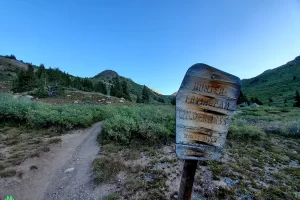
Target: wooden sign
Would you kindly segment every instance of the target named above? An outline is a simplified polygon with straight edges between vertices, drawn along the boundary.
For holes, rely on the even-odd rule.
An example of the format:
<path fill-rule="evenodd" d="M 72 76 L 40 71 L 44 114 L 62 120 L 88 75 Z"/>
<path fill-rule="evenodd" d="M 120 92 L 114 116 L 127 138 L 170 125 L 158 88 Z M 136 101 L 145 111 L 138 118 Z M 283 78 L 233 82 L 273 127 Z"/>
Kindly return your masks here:
<path fill-rule="evenodd" d="M 225 143 L 226 137 L 233 113 L 236 109 L 236 105 L 240 92 L 241 82 L 239 78 L 230 74 L 204 64 L 196 64 L 189 68 L 184 78 L 176 97 L 176 152 L 179 158 L 190 160 L 215 160 L 220 158 L 223 147 Z"/>

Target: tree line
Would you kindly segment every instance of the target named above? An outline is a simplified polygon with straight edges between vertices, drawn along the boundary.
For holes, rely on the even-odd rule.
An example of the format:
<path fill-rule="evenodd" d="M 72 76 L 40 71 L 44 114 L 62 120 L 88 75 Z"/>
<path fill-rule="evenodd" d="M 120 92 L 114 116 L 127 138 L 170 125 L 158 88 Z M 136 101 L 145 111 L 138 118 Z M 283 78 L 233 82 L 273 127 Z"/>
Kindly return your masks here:
<path fill-rule="evenodd" d="M 94 80 L 87 78 L 74 77 L 65 72 L 62 71 L 58 68 L 47 68 L 42 64 L 38 67 L 28 63 L 28 67 L 27 70 L 19 70 L 17 73 L 17 77 L 13 84 L 13 92 L 23 92 L 32 91 L 37 97 L 41 98 L 49 96 L 54 96 L 58 95 L 63 94 L 65 88 L 75 88 L 79 90 L 90 92 L 99 92 L 106 95 L 106 94 L 110 93 L 111 96 L 122 98 L 122 97 L 129 101 L 132 101 L 130 94 L 130 89 L 127 80 L 119 77 L 118 75 L 112 78 L 112 79 L 108 84 L 102 81 Z M 137 95 L 136 103 L 150 103 L 150 89 L 144 84 L 141 95 Z M 161 103 L 165 103 L 165 100 L 161 97 L 154 96 L 153 99 L 154 100 Z M 175 104 L 175 99 L 172 99 L 172 104 Z"/>
<path fill-rule="evenodd" d="M 35 94 L 39 97 L 42 97 L 58 95 L 62 93 L 64 88 L 66 87 L 77 88 L 75 89 L 91 92 L 91 91 L 100 92 L 104 94 L 107 94 L 106 84 L 101 81 L 94 82 L 87 78 L 74 77 L 64 72 L 57 68 L 52 68 L 46 69 L 44 65 L 42 64 L 38 67 L 28 64 L 27 70 L 21 70 L 17 72 L 17 77 L 13 84 L 13 92 L 22 92 L 29 91 L 33 90 L 37 88 L 37 93 Z"/>

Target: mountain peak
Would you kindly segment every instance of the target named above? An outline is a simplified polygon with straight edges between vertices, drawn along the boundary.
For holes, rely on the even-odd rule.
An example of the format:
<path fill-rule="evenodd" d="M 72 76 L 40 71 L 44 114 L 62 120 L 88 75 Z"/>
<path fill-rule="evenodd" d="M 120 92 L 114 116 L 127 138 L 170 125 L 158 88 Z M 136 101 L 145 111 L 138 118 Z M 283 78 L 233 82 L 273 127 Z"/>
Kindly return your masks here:
<path fill-rule="evenodd" d="M 103 78 L 110 79 L 118 75 L 118 73 L 112 70 L 105 70 L 95 76 L 93 77 L 96 78 Z"/>

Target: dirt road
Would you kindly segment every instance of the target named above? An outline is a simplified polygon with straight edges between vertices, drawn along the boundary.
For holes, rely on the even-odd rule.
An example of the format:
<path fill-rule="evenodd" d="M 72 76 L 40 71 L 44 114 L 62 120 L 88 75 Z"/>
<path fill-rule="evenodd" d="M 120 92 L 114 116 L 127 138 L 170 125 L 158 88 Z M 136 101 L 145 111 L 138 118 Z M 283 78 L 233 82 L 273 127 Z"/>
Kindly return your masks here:
<path fill-rule="evenodd" d="M 24 174 L 22 178 L 4 179 L 0 179 L 0 191 L 1 197 L 10 194 L 17 200 L 50 200 L 54 199 L 65 200 L 75 200 L 79 199 L 92 200 L 101 199 L 112 188 L 95 187 L 91 171 L 92 169 L 92 163 L 98 153 L 99 149 L 97 141 L 97 136 L 101 131 L 101 122 L 95 124 L 90 128 L 84 130 L 74 131 L 70 134 L 62 136 L 62 143 L 51 148 L 51 152 L 39 158 L 28 159 L 18 167 L 18 170 L 22 170 Z"/>

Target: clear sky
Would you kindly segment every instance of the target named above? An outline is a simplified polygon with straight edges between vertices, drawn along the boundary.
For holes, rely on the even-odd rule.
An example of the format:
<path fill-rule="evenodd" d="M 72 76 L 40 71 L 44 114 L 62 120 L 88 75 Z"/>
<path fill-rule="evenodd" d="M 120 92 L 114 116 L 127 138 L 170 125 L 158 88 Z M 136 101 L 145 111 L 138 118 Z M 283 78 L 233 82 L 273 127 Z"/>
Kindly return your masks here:
<path fill-rule="evenodd" d="M 277 67 L 293 59 L 300 54 L 300 0 L 190 0 L 186 1 L 180 0 L 50 0 L 0 0 L 1 9 L 0 16 L 1 21 L 0 36 L 0 55 L 14 54 L 17 58 L 38 65 L 42 63 L 47 67 L 56 67 L 73 75 L 84 77 L 91 77 L 106 69 L 111 69 L 116 71 L 121 75 L 132 79 L 140 84 L 144 84 L 164 94 L 170 94 L 178 90 L 185 73 L 190 66 L 196 63 L 205 63 L 243 78 L 251 78 L 268 69 Z"/>

